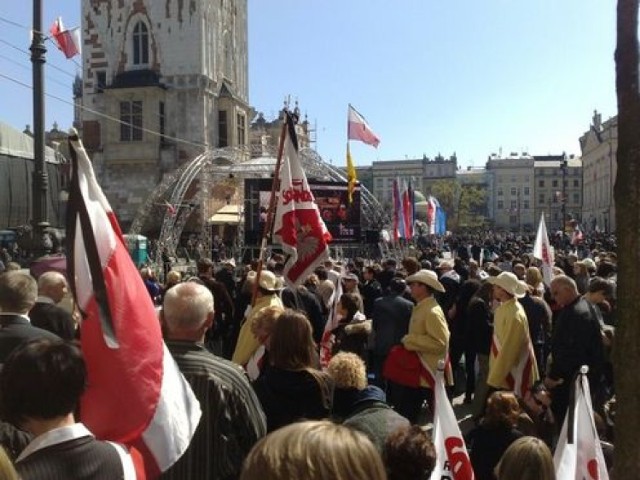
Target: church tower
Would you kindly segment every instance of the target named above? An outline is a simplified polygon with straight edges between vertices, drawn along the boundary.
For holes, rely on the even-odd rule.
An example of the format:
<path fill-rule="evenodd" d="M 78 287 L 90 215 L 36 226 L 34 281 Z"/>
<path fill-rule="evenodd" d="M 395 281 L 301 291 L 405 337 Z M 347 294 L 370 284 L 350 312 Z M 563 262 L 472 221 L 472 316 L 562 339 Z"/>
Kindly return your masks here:
<path fill-rule="evenodd" d="M 83 38 L 82 129 L 84 142 L 93 159 L 99 179 L 113 207 L 126 228 L 142 203 L 165 175 L 209 148 L 236 147 L 240 155 L 249 155 L 248 127 L 250 119 L 248 91 L 247 0 L 82 0 L 82 32 Z"/>

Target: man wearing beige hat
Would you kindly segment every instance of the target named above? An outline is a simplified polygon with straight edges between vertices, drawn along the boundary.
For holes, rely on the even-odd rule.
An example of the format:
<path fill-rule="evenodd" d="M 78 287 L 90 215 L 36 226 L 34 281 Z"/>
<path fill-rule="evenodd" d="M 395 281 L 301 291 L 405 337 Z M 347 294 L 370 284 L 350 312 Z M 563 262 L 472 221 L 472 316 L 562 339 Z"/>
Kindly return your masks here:
<path fill-rule="evenodd" d="M 255 303 L 251 308 L 241 327 L 235 349 L 232 357 L 232 361 L 240 365 L 245 366 L 251 357 L 259 347 L 260 343 L 251 331 L 251 326 L 260 311 L 267 307 L 275 307 L 284 308 L 279 295 L 280 286 L 275 274 L 267 270 L 262 270 L 259 277 L 257 297 Z M 254 274 L 255 277 L 255 272 L 249 272 Z"/>
<path fill-rule="evenodd" d="M 417 352 L 426 370 L 426 376 L 420 379 L 420 388 L 414 388 L 403 386 L 390 382 L 389 401 L 399 413 L 409 419 L 412 423 L 416 423 L 423 403 L 426 399 L 433 411 L 433 388 L 438 362 L 447 358 L 450 334 L 444 313 L 434 296 L 434 292 L 444 292 L 444 286 L 439 282 L 435 272 L 428 270 L 421 270 L 406 278 L 406 282 L 409 286 L 411 294 L 416 303 L 413 309 L 409 325 L 408 334 L 402 338 L 402 343 L 407 350 Z M 451 384 L 451 376 L 449 371 L 446 380 Z"/>
<path fill-rule="evenodd" d="M 526 284 L 518 279 L 515 274 L 508 272 L 503 272 L 495 277 L 490 277 L 487 281 L 493 285 L 493 296 L 500 304 L 494 313 L 494 332 L 492 340 L 487 385 L 494 390 L 512 390 L 518 397 L 522 397 L 529 388 L 539 377 L 535 356 L 529 333 L 528 323 L 525 311 L 517 299 L 523 297 L 527 290 Z"/>

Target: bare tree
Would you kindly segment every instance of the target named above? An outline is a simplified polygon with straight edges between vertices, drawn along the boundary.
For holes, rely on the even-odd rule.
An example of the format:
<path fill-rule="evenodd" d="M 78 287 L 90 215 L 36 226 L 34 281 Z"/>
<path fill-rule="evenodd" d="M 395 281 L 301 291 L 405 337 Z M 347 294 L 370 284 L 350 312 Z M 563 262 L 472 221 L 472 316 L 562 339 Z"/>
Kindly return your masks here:
<path fill-rule="evenodd" d="M 616 83 L 618 106 L 618 144 L 617 159 L 618 167 L 615 189 L 616 216 L 618 243 L 618 291 L 619 319 L 616 340 L 614 364 L 617 396 L 615 466 L 615 480 L 640 479 L 640 449 L 638 433 L 640 429 L 640 377 L 637 368 L 640 357 L 640 281 L 640 112 L 638 22 L 639 0 L 618 0 L 617 9 Z"/>

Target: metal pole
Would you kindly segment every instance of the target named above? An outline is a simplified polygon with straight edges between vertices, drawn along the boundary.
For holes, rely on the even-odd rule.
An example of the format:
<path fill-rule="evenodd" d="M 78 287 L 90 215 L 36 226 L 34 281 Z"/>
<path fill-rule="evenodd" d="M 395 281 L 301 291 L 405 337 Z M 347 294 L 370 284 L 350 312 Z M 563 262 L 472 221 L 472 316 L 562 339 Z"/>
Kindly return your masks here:
<path fill-rule="evenodd" d="M 42 0 L 33 0 L 33 26 L 31 50 L 31 56 L 33 80 L 33 117 L 34 129 L 33 133 L 34 143 L 34 169 L 32 177 L 32 224 L 33 228 L 32 247 L 36 255 L 43 255 L 46 249 L 44 243 L 43 234 L 49 225 L 47 200 L 48 190 L 48 178 L 45 161 L 44 122 L 45 118 L 44 105 L 44 78 L 43 74 L 46 50 L 42 26 Z"/>
<path fill-rule="evenodd" d="M 566 154 L 563 153 L 563 159 L 561 163 L 562 175 L 562 191 L 561 208 L 561 212 L 562 222 L 561 229 L 563 236 L 563 243 L 566 223 L 566 186 L 567 182 L 566 179 L 568 164 Z"/>

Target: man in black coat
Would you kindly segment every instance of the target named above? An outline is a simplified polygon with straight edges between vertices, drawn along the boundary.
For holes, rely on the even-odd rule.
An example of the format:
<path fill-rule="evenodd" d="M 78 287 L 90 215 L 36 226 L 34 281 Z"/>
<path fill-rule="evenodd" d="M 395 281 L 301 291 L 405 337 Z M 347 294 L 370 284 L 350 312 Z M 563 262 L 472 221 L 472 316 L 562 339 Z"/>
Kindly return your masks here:
<path fill-rule="evenodd" d="M 361 295 L 363 299 L 364 313 L 367 319 L 371 318 L 375 300 L 382 296 L 382 288 L 380 282 L 375 279 L 375 270 L 371 265 L 363 268 L 363 282 L 360 288 Z"/>
<path fill-rule="evenodd" d="M 371 363 L 371 369 L 374 375 L 374 383 L 379 386 L 383 384 L 381 376 L 383 364 L 392 346 L 400 344 L 403 336 L 407 334 L 413 307 L 413 303 L 402 296 L 406 289 L 406 284 L 404 280 L 399 278 L 393 278 L 389 285 L 390 293 L 374 302 L 372 314 L 372 327 L 374 334 L 374 342 Z"/>
<path fill-rule="evenodd" d="M 0 274 L 0 365 L 4 363 L 13 350 L 26 341 L 41 338 L 47 338 L 53 340 L 59 340 L 58 336 L 48 331 L 32 326 L 27 313 L 33 308 L 37 295 L 37 281 L 27 273 L 19 271 L 11 271 Z"/>
<path fill-rule="evenodd" d="M 29 313 L 29 317 L 33 326 L 47 330 L 57 335 L 64 340 L 71 340 L 75 338 L 76 326 L 71 313 L 57 305 L 64 297 L 67 291 L 67 283 L 65 278 L 61 273 L 50 271 L 42 274 L 38 279 L 38 296 L 35 304 Z"/>
<path fill-rule="evenodd" d="M 562 307 L 553 326 L 551 342 L 552 363 L 544 384 L 551 390 L 553 400 L 551 407 L 559 426 L 563 424 L 565 414 L 569 404 L 570 393 L 575 375 L 584 364 L 590 368 L 588 376 L 592 395 L 597 401 L 602 384 L 602 377 L 604 362 L 604 349 L 600 325 L 592 306 L 579 294 L 575 281 L 568 276 L 560 275 L 553 278 L 550 287 L 551 293 L 557 303 Z M 599 408 L 596 402 L 594 408 Z"/>

